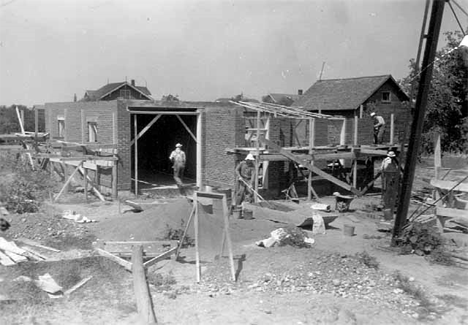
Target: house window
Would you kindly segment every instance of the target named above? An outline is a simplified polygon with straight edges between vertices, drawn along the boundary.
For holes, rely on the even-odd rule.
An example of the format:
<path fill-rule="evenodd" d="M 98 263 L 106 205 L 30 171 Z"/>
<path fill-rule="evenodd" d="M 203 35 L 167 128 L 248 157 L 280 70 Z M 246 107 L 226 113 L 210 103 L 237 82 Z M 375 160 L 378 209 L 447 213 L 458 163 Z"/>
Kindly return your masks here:
<path fill-rule="evenodd" d="M 385 103 L 390 103 L 391 101 L 391 93 L 387 91 L 383 91 L 385 92 L 382 92 L 382 102 Z"/>
<path fill-rule="evenodd" d="M 88 122 L 88 142 L 93 143 L 93 142 L 97 142 L 97 123 L 95 122 Z"/>
<path fill-rule="evenodd" d="M 131 91 L 127 89 L 121 89 L 120 92 L 120 97 L 127 99 L 129 99 L 131 95 Z"/>
<path fill-rule="evenodd" d="M 60 138 L 64 138 L 65 130 L 65 121 L 63 117 L 58 117 L 58 121 L 57 127 L 58 125 L 57 133 L 57 137 Z"/>

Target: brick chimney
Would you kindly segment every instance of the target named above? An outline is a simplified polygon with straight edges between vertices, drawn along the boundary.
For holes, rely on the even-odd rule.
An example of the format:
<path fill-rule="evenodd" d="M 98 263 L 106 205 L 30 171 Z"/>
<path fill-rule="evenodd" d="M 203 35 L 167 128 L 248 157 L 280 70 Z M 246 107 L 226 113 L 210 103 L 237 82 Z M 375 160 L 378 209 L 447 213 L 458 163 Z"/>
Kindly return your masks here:
<path fill-rule="evenodd" d="M 303 95 L 303 90 L 302 89 L 298 89 L 298 95 Z"/>
<path fill-rule="evenodd" d="M 135 86 L 135 81 L 133 78 L 131 81 L 131 84 L 134 88 Z"/>

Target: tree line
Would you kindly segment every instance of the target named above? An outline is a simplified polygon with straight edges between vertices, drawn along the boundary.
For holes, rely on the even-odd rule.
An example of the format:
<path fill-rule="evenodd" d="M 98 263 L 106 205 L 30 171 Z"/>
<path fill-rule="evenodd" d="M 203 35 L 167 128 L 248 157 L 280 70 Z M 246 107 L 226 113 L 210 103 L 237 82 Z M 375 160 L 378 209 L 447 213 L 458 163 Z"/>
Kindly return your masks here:
<path fill-rule="evenodd" d="M 23 111 L 24 117 L 24 127 L 25 131 L 35 132 L 35 113 L 34 109 L 26 107 L 25 105 L 12 105 L 10 106 L 0 105 L 0 134 L 8 134 L 17 133 L 21 132 L 21 129 L 16 110 L 16 107 L 18 107 L 19 111 Z M 39 115 L 38 132 L 45 132 L 45 119 L 44 110 L 40 108 Z"/>

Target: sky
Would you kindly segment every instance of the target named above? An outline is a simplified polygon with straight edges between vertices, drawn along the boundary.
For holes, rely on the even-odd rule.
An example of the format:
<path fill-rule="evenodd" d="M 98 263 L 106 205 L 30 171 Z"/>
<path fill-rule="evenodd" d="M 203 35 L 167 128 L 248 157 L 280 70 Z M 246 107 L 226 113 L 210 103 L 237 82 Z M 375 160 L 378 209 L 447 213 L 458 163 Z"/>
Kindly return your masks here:
<path fill-rule="evenodd" d="M 259 99 L 269 93 L 297 93 L 298 89 L 306 90 L 316 82 L 322 71 L 322 79 L 331 79 L 390 74 L 397 80 L 407 76 L 409 60 L 416 56 L 426 0 L 287 0 L 71 0 L 0 0 L 0 105 L 22 104 L 29 106 L 51 102 L 72 102 L 75 93 L 81 99 L 86 90 L 95 90 L 110 82 L 120 82 L 134 79 L 139 86 L 147 86 L 156 100 L 167 94 L 178 95 L 182 101 L 213 101 L 221 97 L 233 97 L 241 93 L 248 97 Z M 446 4 L 441 32 L 460 30 L 450 7 Z M 468 17 L 454 5 L 455 11 L 463 27 L 468 28 Z M 457 0 L 459 4 L 468 12 L 468 0 Z M 442 35 L 439 46 L 445 43 Z"/>

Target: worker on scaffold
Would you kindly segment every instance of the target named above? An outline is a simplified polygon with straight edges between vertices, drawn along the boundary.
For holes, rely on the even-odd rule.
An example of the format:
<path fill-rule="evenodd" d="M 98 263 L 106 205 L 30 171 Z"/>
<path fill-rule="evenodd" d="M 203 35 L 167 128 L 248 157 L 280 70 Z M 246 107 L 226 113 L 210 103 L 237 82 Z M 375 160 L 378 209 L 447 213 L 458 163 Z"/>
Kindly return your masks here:
<path fill-rule="evenodd" d="M 374 112 L 373 111 L 370 115 L 374 120 L 374 144 L 379 144 L 383 143 L 383 138 L 385 130 L 385 121 L 383 117 L 379 115 L 378 115 Z"/>

